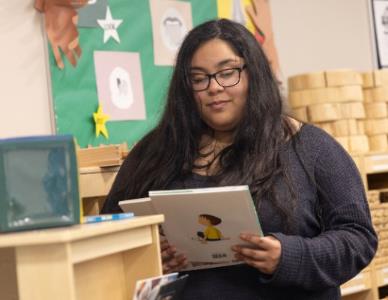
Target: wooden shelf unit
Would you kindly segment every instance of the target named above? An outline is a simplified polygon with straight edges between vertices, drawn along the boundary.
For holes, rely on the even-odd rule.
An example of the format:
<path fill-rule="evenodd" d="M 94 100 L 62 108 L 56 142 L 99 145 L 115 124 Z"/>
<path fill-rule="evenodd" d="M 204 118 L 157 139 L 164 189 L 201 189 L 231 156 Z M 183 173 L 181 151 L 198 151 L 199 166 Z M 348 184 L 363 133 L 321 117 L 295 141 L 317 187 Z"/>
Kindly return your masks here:
<path fill-rule="evenodd" d="M 105 199 L 113 183 L 118 171 L 121 166 L 115 166 L 113 167 L 86 167 L 80 168 L 79 180 L 80 182 L 80 193 L 82 200 L 83 206 L 83 210 L 85 215 L 94 215 L 99 214 L 100 210 Z"/>
<path fill-rule="evenodd" d="M 341 296 L 343 297 L 348 296 L 350 297 L 344 299 L 353 299 L 349 296 L 351 295 L 362 292 L 367 294 L 371 292 L 372 284 L 372 280 L 371 271 L 367 270 L 369 271 L 363 271 L 357 275 L 351 280 L 347 282 L 341 286 Z M 367 299 L 374 299 L 372 298 L 364 298 Z"/>
<path fill-rule="evenodd" d="M 163 214 L 144 217 L 137 217 L 125 220 L 79 225 L 75 226 L 6 234 L 0 234 L 0 288 L 2 299 L 7 300 L 15 299 L 26 300 L 75 300 L 132 299 L 136 280 L 154 276 L 162 275 L 158 226 L 164 219 Z"/>
<path fill-rule="evenodd" d="M 348 282 L 341 286 L 342 298 L 348 300 L 379 300 L 379 288 L 388 285 L 388 265 L 382 265 L 377 263 L 374 259 L 367 268 L 370 274 L 365 276 L 366 272 L 364 271 Z M 356 164 L 359 169 L 367 192 L 377 189 L 383 189 L 388 188 L 388 152 L 371 152 L 364 154 L 356 154 L 352 156 Z M 372 210 L 378 208 L 385 208 L 388 204 L 374 204 L 370 206 Z M 362 274 L 363 276 L 363 280 L 358 276 Z M 366 279 L 369 275 L 371 279 Z"/>

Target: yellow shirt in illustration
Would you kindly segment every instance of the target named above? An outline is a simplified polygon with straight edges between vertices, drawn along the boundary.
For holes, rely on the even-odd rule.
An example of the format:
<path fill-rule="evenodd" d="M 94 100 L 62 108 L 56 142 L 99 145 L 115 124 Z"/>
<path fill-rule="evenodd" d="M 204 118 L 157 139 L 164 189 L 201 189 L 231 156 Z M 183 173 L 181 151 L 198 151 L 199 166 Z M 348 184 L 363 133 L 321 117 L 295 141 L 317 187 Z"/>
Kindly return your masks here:
<path fill-rule="evenodd" d="M 222 236 L 221 232 L 217 228 L 212 226 L 208 226 L 204 232 L 206 241 L 207 240 L 219 240 L 223 237 Z"/>

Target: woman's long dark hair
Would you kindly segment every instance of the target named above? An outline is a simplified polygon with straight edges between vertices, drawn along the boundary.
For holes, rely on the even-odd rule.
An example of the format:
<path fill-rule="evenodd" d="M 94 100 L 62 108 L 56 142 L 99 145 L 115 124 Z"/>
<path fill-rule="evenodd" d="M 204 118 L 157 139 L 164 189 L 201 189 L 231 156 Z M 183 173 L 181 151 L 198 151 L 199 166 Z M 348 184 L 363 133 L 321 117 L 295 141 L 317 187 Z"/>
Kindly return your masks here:
<path fill-rule="evenodd" d="M 248 78 L 248 92 L 244 114 L 235 134 L 234 143 L 223 150 L 219 156 L 220 170 L 216 177 L 219 185 L 231 185 L 248 184 L 255 199 L 260 199 L 264 196 L 270 194 L 273 202 L 283 217 L 288 218 L 287 210 L 278 202 L 274 188 L 275 181 L 281 174 L 287 179 L 285 167 L 280 160 L 280 150 L 293 133 L 293 129 L 289 121 L 283 114 L 282 101 L 277 82 L 272 72 L 268 61 L 260 45 L 251 33 L 244 26 L 229 20 L 222 19 L 206 22 L 190 31 L 184 40 L 178 54 L 168 93 L 166 107 L 159 124 L 138 143 L 130 153 L 126 163 L 130 168 L 132 174 L 127 174 L 127 181 L 123 182 L 120 189 L 125 189 L 125 195 L 127 199 L 147 196 L 149 190 L 164 189 L 174 180 L 185 176 L 191 173 L 199 151 L 199 143 L 202 135 L 210 129 L 202 120 L 194 99 L 190 81 L 190 68 L 193 55 L 198 48 L 206 42 L 213 39 L 219 39 L 228 43 L 239 57 L 245 61 Z"/>

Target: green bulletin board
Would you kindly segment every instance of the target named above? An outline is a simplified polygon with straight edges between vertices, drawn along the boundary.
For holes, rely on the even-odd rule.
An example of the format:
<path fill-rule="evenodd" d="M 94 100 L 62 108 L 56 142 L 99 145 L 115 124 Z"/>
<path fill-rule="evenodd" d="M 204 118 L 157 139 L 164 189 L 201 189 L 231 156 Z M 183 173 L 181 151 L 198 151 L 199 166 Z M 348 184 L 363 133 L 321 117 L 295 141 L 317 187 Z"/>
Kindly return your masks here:
<path fill-rule="evenodd" d="M 102 144 L 117 144 L 125 142 L 130 146 L 140 139 L 145 134 L 155 126 L 161 115 L 172 70 L 172 66 L 155 66 L 150 5 L 148 0 L 107 0 L 113 18 L 124 20 L 117 30 L 120 38 L 120 44 L 111 38 L 107 43 L 103 43 L 104 30 L 100 27 L 79 27 L 80 45 L 82 49 L 82 55 L 75 68 L 65 59 L 65 68 L 61 70 L 57 66 L 50 47 L 49 61 L 51 76 L 51 81 L 56 128 L 58 134 L 73 134 L 81 148 L 90 145 L 96 146 Z M 93 119 L 93 113 L 97 111 L 98 105 L 98 98 L 93 53 L 95 51 L 115 51 L 136 52 L 140 53 L 140 62 L 142 74 L 146 113 L 146 120 L 107 121 L 107 126 L 110 138 L 106 139 L 103 135 L 95 136 L 95 125 Z M 217 0 L 193 0 L 189 1 L 181 1 L 191 3 L 193 26 L 217 17 Z"/>

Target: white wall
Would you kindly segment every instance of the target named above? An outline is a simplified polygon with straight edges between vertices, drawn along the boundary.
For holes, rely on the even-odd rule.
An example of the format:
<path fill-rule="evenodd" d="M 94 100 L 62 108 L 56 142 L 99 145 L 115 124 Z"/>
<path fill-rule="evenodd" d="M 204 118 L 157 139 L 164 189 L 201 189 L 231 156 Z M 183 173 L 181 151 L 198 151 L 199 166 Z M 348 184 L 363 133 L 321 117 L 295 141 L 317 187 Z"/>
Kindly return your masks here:
<path fill-rule="evenodd" d="M 369 0 L 269 0 L 271 6 L 275 40 L 284 78 L 300 73 L 342 68 L 349 68 L 361 71 L 369 70 L 376 67 L 374 50 L 369 12 Z"/>
<path fill-rule="evenodd" d="M 271 5 L 275 38 L 284 77 L 300 73 L 330 69 L 345 68 L 350 68 L 362 71 L 372 69 L 375 65 L 373 46 L 371 37 L 368 4 L 369 0 L 269 0 Z M 50 106 L 48 75 L 46 68 L 46 45 L 43 36 L 42 16 L 34 10 L 33 5 L 34 0 L 0 0 L 0 137 L 42 134 L 47 134 L 55 132 L 51 124 L 52 110 Z"/>
<path fill-rule="evenodd" d="M 43 36 L 42 16 L 33 7 L 33 0 L 0 0 L 0 124 L 0 138 L 15 136 L 46 134 L 53 132 L 51 124 L 51 112 L 46 68 L 45 43 Z"/>

